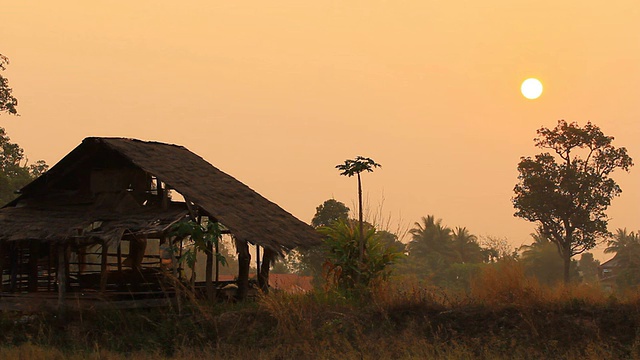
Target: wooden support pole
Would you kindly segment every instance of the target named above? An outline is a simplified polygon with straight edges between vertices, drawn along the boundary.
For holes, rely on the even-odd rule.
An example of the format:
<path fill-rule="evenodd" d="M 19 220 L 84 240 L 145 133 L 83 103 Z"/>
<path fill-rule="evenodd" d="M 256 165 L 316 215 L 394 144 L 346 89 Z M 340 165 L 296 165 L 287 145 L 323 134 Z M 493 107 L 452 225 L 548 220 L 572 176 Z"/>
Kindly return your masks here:
<path fill-rule="evenodd" d="M 6 251 L 6 247 L 5 242 L 0 242 L 0 296 L 1 298 L 1 294 L 4 290 L 4 278 L 5 260 L 7 252 Z"/>
<path fill-rule="evenodd" d="M 207 298 L 208 300 L 213 301 L 215 297 L 213 282 L 213 245 L 210 241 L 206 246 L 206 275 L 205 282 Z"/>
<path fill-rule="evenodd" d="M 101 261 L 100 284 L 100 292 L 104 294 L 106 290 L 107 283 L 108 277 L 108 264 L 107 260 L 108 256 L 108 245 L 106 241 L 102 241 Z"/>
<path fill-rule="evenodd" d="M 52 291 L 53 289 L 52 275 L 53 273 L 53 258 L 55 253 L 55 249 L 54 245 L 50 244 L 49 247 L 48 263 L 47 274 L 47 291 Z"/>
<path fill-rule="evenodd" d="M 215 261 L 215 282 L 217 283 L 219 280 L 219 259 L 218 261 L 219 255 L 219 250 L 220 252 L 219 246 L 219 242 L 218 240 L 215 244 L 215 252 L 216 256 Z"/>
<path fill-rule="evenodd" d="M 265 248 L 261 266 L 258 270 L 259 271 L 258 276 L 258 283 L 260 288 L 264 293 L 268 293 L 269 289 L 269 277 L 270 269 L 271 265 L 275 259 L 275 252 L 274 252 L 268 248 Z"/>
<path fill-rule="evenodd" d="M 256 276 L 260 271 L 260 249 L 259 245 L 256 244 L 255 246 L 256 252 Z"/>
<path fill-rule="evenodd" d="M 67 267 L 66 260 L 66 245 L 60 244 L 57 248 L 58 261 L 57 262 L 57 271 L 58 293 L 58 311 L 61 315 L 64 313 L 66 292 L 67 284 L 67 276 L 66 271 Z"/>
<path fill-rule="evenodd" d="M 122 250 L 121 245 L 122 241 L 121 240 L 118 244 L 117 249 L 117 270 L 118 272 L 122 272 Z"/>
<path fill-rule="evenodd" d="M 38 271 L 39 245 L 36 241 L 32 240 L 29 243 L 29 256 L 28 279 L 28 292 L 37 292 L 38 284 Z"/>
<path fill-rule="evenodd" d="M 236 245 L 236 249 L 238 254 L 238 264 L 239 268 L 238 273 L 238 287 L 237 298 L 240 300 L 245 300 L 248 293 L 249 285 L 249 273 L 251 257 L 250 254 L 248 244 L 246 241 L 239 240 L 235 240 Z"/>

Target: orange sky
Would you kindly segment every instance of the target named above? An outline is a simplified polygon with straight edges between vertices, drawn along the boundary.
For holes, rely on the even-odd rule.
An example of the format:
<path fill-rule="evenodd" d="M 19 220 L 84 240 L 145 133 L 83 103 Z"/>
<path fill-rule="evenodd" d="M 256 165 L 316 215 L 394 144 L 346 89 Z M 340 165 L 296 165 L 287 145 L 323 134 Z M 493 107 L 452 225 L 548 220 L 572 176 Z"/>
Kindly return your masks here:
<path fill-rule="evenodd" d="M 532 140 L 539 126 L 554 127 L 559 118 L 583 123 L 590 119 L 640 163 L 640 5 L 637 0 L 593 1 L 522 0 L 448 1 L 194 1 L 145 0 L 97 2 L 62 0 L 51 2 L 22 0 L 5 2 L 0 7 L 0 52 L 12 61 L 5 74 L 19 100 L 20 117 L 0 116 L 0 125 L 24 148 L 30 160 L 44 159 L 52 165 L 88 136 L 120 136 L 182 144 L 308 223 L 317 206 L 331 196 L 352 206 L 356 195 L 355 179 L 341 177 L 333 166 L 357 155 L 372 157 L 384 167 L 362 178 L 373 207 L 384 198 L 384 214 L 408 226 L 431 213 L 450 226 L 466 226 L 473 234 L 508 238 L 514 246 L 529 242 L 534 225 L 513 217 L 511 200 L 519 156 L 536 154 Z M 610 228 L 640 229 L 640 167 L 613 175 L 624 190 L 610 208 Z M 538 100 L 527 100 L 518 92 L 521 81 L 531 76 L 541 79 L 546 90 Z"/>

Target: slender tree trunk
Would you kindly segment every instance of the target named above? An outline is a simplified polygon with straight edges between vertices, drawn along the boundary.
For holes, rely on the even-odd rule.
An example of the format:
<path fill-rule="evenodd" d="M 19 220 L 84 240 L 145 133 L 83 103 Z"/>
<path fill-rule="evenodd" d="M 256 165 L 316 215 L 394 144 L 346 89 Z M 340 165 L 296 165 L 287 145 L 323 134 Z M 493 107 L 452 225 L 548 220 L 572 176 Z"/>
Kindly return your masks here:
<path fill-rule="evenodd" d="M 564 266 L 564 283 L 565 285 L 569 285 L 571 279 L 570 278 L 570 273 L 571 257 L 570 252 L 565 249 L 565 253 L 563 254 Z"/>
<path fill-rule="evenodd" d="M 363 232 L 363 208 L 362 189 L 361 182 L 360 173 L 357 174 L 358 186 L 359 208 L 359 264 L 363 264 L 364 260 L 365 246 Z M 360 283 L 360 268 L 357 274 L 357 282 Z"/>

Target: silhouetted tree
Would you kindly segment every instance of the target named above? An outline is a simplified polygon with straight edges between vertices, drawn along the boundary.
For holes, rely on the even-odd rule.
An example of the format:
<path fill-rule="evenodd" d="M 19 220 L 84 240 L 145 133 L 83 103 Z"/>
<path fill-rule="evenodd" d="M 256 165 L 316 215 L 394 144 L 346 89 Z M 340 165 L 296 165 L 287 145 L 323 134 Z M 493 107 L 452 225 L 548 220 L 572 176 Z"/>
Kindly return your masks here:
<path fill-rule="evenodd" d="M 28 165 L 25 160 L 24 151 L 18 144 L 12 143 L 4 128 L 0 127 L 0 207 L 16 198 L 15 192 L 43 173 L 48 169 L 48 165 L 42 160 L 38 161 L 34 164 Z"/>
<path fill-rule="evenodd" d="M 578 263 L 579 270 L 582 276 L 582 282 L 589 284 L 596 284 L 598 281 L 598 269 L 600 262 L 594 258 L 594 254 L 587 252 L 582 253 L 580 259 Z"/>
<path fill-rule="evenodd" d="M 311 222 L 311 225 L 316 228 L 323 226 L 330 226 L 334 222 L 341 219 L 344 220 L 348 219 L 348 215 L 350 209 L 343 203 L 334 199 L 328 199 L 322 204 L 316 207 L 316 212 Z"/>
<path fill-rule="evenodd" d="M 618 267 L 614 273 L 616 277 L 616 283 L 619 289 L 624 290 L 632 287 L 636 287 L 640 285 L 640 233 L 628 232 L 626 228 L 622 229 L 619 228 L 614 235 L 608 242 L 608 246 L 605 250 L 605 253 L 615 253 L 615 258 L 617 261 Z"/>
<path fill-rule="evenodd" d="M 365 171 L 372 172 L 374 168 L 381 167 L 381 165 L 375 162 L 373 159 L 360 156 L 358 156 L 354 159 L 348 159 L 342 164 L 336 165 L 336 168 L 341 171 L 340 175 L 351 177 L 355 175 L 357 176 L 358 191 L 359 219 L 359 234 L 361 238 L 359 242 L 359 259 L 360 263 L 363 263 L 366 249 L 365 240 L 362 236 L 364 236 L 363 206 L 361 178 L 360 173 Z"/>
<path fill-rule="evenodd" d="M 534 140 L 536 146 L 543 149 L 550 149 L 554 154 L 547 152 L 536 155 L 534 159 L 527 157 L 522 158 L 518 165 L 519 180 L 514 189 L 513 204 L 516 210 L 515 216 L 540 224 L 544 233 L 556 246 L 564 262 L 564 283 L 570 282 L 571 257 L 594 247 L 599 239 L 605 239 L 609 234 L 607 228 L 608 218 L 605 213 L 613 197 L 620 195 L 621 189 L 609 175 L 617 168 L 627 171 L 633 164 L 624 147 L 617 148 L 612 145 L 613 137 L 604 135 L 600 128 L 588 122 L 584 127 L 561 120 L 554 129 L 542 128 L 537 131 L 538 136 Z"/>
<path fill-rule="evenodd" d="M 432 275 L 440 273 L 450 265 L 455 262 L 458 256 L 456 252 L 453 248 L 453 244 L 451 240 L 451 229 L 442 225 L 442 219 L 436 219 L 432 214 L 426 217 L 422 217 L 421 222 L 414 223 L 414 226 L 409 232 L 412 238 L 408 245 L 409 257 L 408 261 L 414 264 L 417 270 L 425 275 Z"/>
<path fill-rule="evenodd" d="M 525 274 L 536 278 L 541 283 L 550 286 L 563 281 L 563 260 L 559 254 L 556 245 L 538 228 L 535 233 L 531 234 L 534 242 L 529 245 L 524 245 L 521 247 L 522 255 L 520 260 L 524 266 Z M 576 261 L 572 261 L 570 269 L 574 279 L 578 274 Z"/>
<path fill-rule="evenodd" d="M 457 227 L 452 232 L 452 247 L 456 252 L 458 258 L 456 262 L 459 263 L 481 263 L 483 260 L 483 251 L 477 241 L 477 237 L 473 235 L 464 227 Z"/>
<path fill-rule="evenodd" d="M 18 103 L 17 99 L 12 95 L 12 88 L 10 88 L 8 83 L 8 79 L 4 77 L 0 74 L 0 112 L 7 112 L 11 114 L 17 115 L 16 107 Z M 9 59 L 4 55 L 0 54 L 0 70 L 4 71 L 9 63 Z"/>

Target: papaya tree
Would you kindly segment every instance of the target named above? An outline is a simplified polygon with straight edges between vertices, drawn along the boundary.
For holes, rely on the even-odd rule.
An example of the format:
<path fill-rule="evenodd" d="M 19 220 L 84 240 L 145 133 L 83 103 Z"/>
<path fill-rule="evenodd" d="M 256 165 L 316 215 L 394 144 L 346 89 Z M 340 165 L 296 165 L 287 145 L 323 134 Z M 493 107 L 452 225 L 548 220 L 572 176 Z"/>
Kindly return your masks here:
<path fill-rule="evenodd" d="M 340 175 L 351 177 L 355 175 L 357 176 L 358 191 L 358 206 L 359 214 L 358 212 L 359 228 L 359 261 L 362 265 L 364 259 L 366 248 L 364 237 L 363 205 L 362 194 L 362 186 L 360 173 L 365 171 L 372 172 L 374 168 L 381 167 L 381 165 L 375 162 L 373 159 L 360 156 L 358 156 L 354 159 L 348 159 L 342 164 L 337 165 L 336 168 L 341 171 Z"/>

